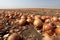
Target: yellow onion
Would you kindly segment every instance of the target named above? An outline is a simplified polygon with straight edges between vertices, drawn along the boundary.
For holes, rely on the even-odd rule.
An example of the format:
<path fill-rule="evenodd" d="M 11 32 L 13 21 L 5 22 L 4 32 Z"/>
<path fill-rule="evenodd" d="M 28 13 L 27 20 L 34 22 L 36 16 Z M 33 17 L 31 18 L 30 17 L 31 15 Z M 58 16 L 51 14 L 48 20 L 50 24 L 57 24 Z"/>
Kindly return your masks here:
<path fill-rule="evenodd" d="M 30 18 L 32 17 L 29 15 L 27 15 L 27 19 Z"/>
<path fill-rule="evenodd" d="M 60 17 L 58 19 L 60 22 Z"/>
<path fill-rule="evenodd" d="M 43 31 L 46 31 L 54 29 L 53 28 L 52 24 L 50 23 L 45 23 L 43 26 Z"/>
<path fill-rule="evenodd" d="M 19 25 L 22 26 L 20 25 L 25 25 L 26 21 L 26 19 L 20 19 L 18 22 Z"/>
<path fill-rule="evenodd" d="M 46 19 L 50 19 L 52 17 L 48 16 L 42 16 L 41 18 L 44 22 Z"/>
<path fill-rule="evenodd" d="M 60 27 L 60 25 L 56 25 L 56 27 Z"/>
<path fill-rule="evenodd" d="M 57 22 L 58 20 L 58 18 L 56 17 L 52 17 L 52 19 L 50 19 L 54 22 Z"/>
<path fill-rule="evenodd" d="M 60 35 L 60 27 L 58 27 L 55 29 L 55 33 L 58 35 Z"/>
<path fill-rule="evenodd" d="M 34 19 L 40 19 L 40 15 L 36 15 L 35 14 Z"/>
<path fill-rule="evenodd" d="M 51 22 L 51 19 L 47 19 L 46 18 L 45 23 Z"/>
<path fill-rule="evenodd" d="M 30 16 L 34 19 L 35 14 L 31 14 Z"/>
<path fill-rule="evenodd" d="M 36 28 L 40 28 L 43 24 L 43 22 L 39 19 L 35 19 L 33 23 L 33 24 L 35 27 Z"/>
<path fill-rule="evenodd" d="M 19 19 L 23 14 L 21 12 L 18 16 Z"/>
<path fill-rule="evenodd" d="M 60 27 L 60 22 L 55 22 L 56 27 Z"/>
<path fill-rule="evenodd" d="M 46 31 L 44 32 L 46 33 L 50 36 L 51 36 L 55 33 L 51 30 Z"/>
<path fill-rule="evenodd" d="M 41 19 L 44 21 L 46 18 L 46 16 L 41 16 Z"/>
<path fill-rule="evenodd" d="M 22 14 L 21 19 L 26 19 L 26 17 L 27 16 L 23 15 Z"/>
<path fill-rule="evenodd" d="M 46 19 L 50 19 L 52 17 L 50 16 L 46 16 L 45 15 Z"/>
<path fill-rule="evenodd" d="M 30 18 L 28 18 L 27 21 L 29 23 L 33 23 L 33 20 Z"/>

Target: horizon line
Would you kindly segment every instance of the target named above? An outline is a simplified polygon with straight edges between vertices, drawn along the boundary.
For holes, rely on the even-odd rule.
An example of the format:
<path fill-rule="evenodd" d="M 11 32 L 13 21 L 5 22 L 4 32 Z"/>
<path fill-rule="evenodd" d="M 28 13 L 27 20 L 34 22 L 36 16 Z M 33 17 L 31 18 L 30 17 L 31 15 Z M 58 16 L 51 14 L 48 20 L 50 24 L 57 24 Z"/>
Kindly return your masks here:
<path fill-rule="evenodd" d="M 1 9 L 26 9 L 24 7 L 22 8 L 0 8 Z M 46 9 L 60 9 L 60 8 L 47 8 L 39 7 L 39 8 Z M 35 8 L 33 9 L 37 8 L 38 9 L 38 7 L 28 7 L 31 8 Z M 28 8 L 27 6 L 26 8 Z"/>

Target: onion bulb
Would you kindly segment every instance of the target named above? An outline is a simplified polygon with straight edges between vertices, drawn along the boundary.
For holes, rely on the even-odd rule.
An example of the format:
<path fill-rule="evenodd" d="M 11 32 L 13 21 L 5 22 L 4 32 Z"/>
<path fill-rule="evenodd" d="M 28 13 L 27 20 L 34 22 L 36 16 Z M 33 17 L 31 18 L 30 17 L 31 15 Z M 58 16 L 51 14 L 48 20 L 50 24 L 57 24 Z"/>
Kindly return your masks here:
<path fill-rule="evenodd" d="M 44 22 L 46 19 L 50 19 L 52 17 L 48 16 L 42 16 L 41 18 Z"/>
<path fill-rule="evenodd" d="M 55 29 L 55 33 L 58 35 L 60 35 L 60 27 L 58 27 Z"/>
<path fill-rule="evenodd" d="M 60 27 L 60 22 L 55 22 L 56 27 Z"/>
<path fill-rule="evenodd" d="M 54 22 L 57 22 L 58 20 L 58 18 L 56 17 L 52 17 L 52 21 Z"/>
<path fill-rule="evenodd" d="M 35 14 L 31 14 L 31 18 L 35 19 L 34 18 Z"/>
<path fill-rule="evenodd" d="M 26 17 L 27 16 L 23 15 L 22 14 L 21 19 L 26 19 Z"/>
<path fill-rule="evenodd" d="M 51 22 L 51 20 L 50 19 L 46 19 L 45 22 L 46 23 Z"/>
<path fill-rule="evenodd" d="M 60 22 L 60 17 L 58 18 L 59 20 Z"/>
<path fill-rule="evenodd" d="M 55 33 L 51 30 L 46 31 L 44 32 L 46 33 L 50 36 L 51 36 Z"/>
<path fill-rule="evenodd" d="M 35 19 L 33 23 L 33 24 L 35 27 L 36 28 L 40 28 L 43 24 L 43 22 L 39 19 Z"/>
<path fill-rule="evenodd" d="M 27 21 L 29 23 L 33 23 L 33 20 L 30 18 L 28 18 Z"/>
<path fill-rule="evenodd" d="M 26 19 L 20 19 L 18 22 L 19 25 L 25 25 L 26 21 Z"/>
<path fill-rule="evenodd" d="M 43 31 L 53 30 L 52 29 L 53 27 L 51 23 L 45 23 L 43 26 Z"/>
<path fill-rule="evenodd" d="M 35 14 L 34 19 L 40 19 L 40 15 L 36 15 Z"/>

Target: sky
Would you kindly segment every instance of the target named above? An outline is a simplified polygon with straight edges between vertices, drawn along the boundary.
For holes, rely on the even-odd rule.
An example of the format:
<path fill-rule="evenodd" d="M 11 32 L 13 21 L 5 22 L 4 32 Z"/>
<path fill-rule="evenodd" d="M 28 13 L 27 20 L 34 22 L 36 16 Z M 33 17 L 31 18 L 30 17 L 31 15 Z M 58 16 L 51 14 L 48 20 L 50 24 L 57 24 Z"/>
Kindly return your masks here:
<path fill-rule="evenodd" d="M 0 8 L 60 8 L 60 0 L 0 0 Z"/>

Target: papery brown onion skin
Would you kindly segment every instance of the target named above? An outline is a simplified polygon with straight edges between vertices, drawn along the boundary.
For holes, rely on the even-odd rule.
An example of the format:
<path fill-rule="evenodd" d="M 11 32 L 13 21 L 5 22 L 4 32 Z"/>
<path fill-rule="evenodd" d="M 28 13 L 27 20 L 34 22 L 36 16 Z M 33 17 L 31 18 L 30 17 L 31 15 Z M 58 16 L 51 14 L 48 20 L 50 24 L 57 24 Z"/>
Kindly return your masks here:
<path fill-rule="evenodd" d="M 51 30 L 46 31 L 44 32 L 46 33 L 50 36 L 51 36 L 55 33 Z"/>
<path fill-rule="evenodd" d="M 55 26 L 57 27 L 60 27 L 60 22 L 55 22 Z"/>
<path fill-rule="evenodd" d="M 51 24 L 47 23 L 46 22 L 43 26 L 43 31 L 46 31 L 54 29 L 53 28 L 53 26 Z"/>
<path fill-rule="evenodd" d="M 33 23 L 33 24 L 35 27 L 36 28 L 40 28 L 43 24 L 43 22 L 39 19 L 35 19 Z"/>
<path fill-rule="evenodd" d="M 54 22 L 57 22 L 58 20 L 58 18 L 56 17 L 52 17 L 52 19 L 50 19 Z"/>
<path fill-rule="evenodd" d="M 25 25 L 26 21 L 26 19 L 20 19 L 18 22 L 18 23 L 20 26 Z"/>
<path fill-rule="evenodd" d="M 22 14 L 21 19 L 26 19 L 26 17 L 27 16 L 23 15 Z"/>
<path fill-rule="evenodd" d="M 46 18 L 45 23 L 47 23 L 51 22 L 51 19 L 47 19 Z"/>
<path fill-rule="evenodd" d="M 58 19 L 60 22 L 60 17 Z"/>
<path fill-rule="evenodd" d="M 46 19 L 51 19 L 51 17 L 49 16 L 41 16 L 41 18 L 44 22 Z"/>
<path fill-rule="evenodd" d="M 30 14 L 31 18 L 35 19 L 34 18 L 35 14 L 31 14 L 31 16 Z"/>
<path fill-rule="evenodd" d="M 33 21 L 30 17 L 29 19 L 28 17 L 27 22 L 28 23 L 30 24 L 31 23 L 32 25 Z"/>
<path fill-rule="evenodd" d="M 35 14 L 34 19 L 40 19 L 42 17 L 40 15 L 36 15 Z"/>

